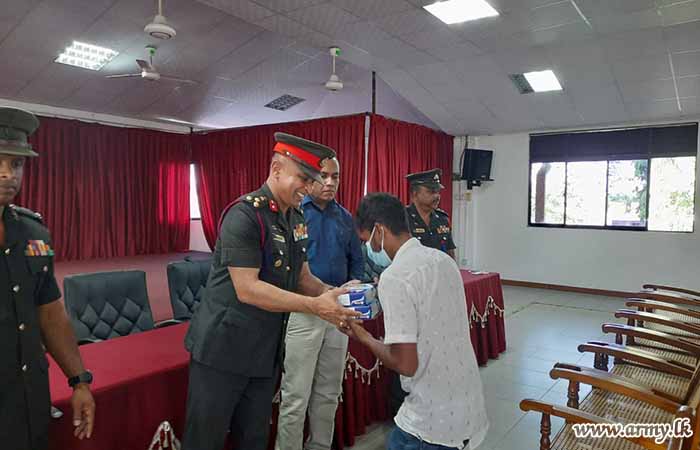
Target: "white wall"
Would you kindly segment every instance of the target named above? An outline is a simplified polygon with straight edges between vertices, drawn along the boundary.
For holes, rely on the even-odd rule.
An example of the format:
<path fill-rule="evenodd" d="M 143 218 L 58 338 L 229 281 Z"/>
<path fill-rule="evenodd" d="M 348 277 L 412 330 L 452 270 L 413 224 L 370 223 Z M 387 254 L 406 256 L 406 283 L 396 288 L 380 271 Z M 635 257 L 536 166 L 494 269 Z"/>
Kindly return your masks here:
<path fill-rule="evenodd" d="M 492 177 L 495 181 L 473 189 L 470 202 L 455 200 L 454 207 L 456 212 L 453 221 L 460 254 L 469 259 L 463 266 L 498 272 L 506 279 L 610 290 L 635 291 L 645 282 L 682 286 L 692 289 L 700 289 L 700 203 L 696 192 L 695 233 L 633 232 L 627 231 L 535 228 L 527 226 L 529 153 L 529 135 L 524 133 L 507 135 L 470 138 L 470 144 L 478 148 L 494 150 Z M 463 148 L 455 144 L 455 156 Z"/>
<path fill-rule="evenodd" d="M 195 251 L 210 252 L 211 250 L 209 247 L 204 234 L 201 220 L 190 220 L 190 241 L 189 250 Z"/>

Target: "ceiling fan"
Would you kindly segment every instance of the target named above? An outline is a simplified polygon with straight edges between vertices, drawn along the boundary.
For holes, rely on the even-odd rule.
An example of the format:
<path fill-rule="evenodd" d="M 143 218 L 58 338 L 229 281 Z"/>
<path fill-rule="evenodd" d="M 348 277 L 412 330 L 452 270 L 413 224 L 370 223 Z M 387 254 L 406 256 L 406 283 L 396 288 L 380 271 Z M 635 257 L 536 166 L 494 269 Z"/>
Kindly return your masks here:
<path fill-rule="evenodd" d="M 339 91 L 343 89 L 344 85 L 336 73 L 336 57 L 340 55 L 341 48 L 333 46 L 329 48 L 329 52 L 332 58 L 332 73 L 328 81 L 324 85 L 327 90 L 332 91 Z"/>
<path fill-rule="evenodd" d="M 106 76 L 106 78 L 114 79 L 119 78 L 127 78 L 140 77 L 152 81 L 164 80 L 190 84 L 199 84 L 196 81 L 187 79 L 180 78 L 168 75 L 163 75 L 158 72 L 153 64 L 153 56 L 155 55 L 156 47 L 151 45 L 145 47 L 149 53 L 149 61 L 145 61 L 140 59 L 136 60 L 137 65 L 141 68 L 141 72 L 139 73 L 111 75 Z"/>

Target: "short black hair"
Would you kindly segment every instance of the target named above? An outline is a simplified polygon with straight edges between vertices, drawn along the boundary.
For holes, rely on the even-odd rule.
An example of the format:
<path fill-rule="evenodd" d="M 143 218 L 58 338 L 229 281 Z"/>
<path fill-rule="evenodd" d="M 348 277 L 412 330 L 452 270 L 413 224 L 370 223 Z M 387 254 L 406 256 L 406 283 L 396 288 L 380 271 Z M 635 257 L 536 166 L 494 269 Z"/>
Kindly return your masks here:
<path fill-rule="evenodd" d="M 373 229 L 375 223 L 379 223 L 387 227 L 393 235 L 398 235 L 402 233 L 409 233 L 409 229 L 408 220 L 405 207 L 398 198 L 388 193 L 380 192 L 367 194 L 362 200 L 355 215 L 355 223 L 357 228 L 361 231 L 369 231 Z"/>

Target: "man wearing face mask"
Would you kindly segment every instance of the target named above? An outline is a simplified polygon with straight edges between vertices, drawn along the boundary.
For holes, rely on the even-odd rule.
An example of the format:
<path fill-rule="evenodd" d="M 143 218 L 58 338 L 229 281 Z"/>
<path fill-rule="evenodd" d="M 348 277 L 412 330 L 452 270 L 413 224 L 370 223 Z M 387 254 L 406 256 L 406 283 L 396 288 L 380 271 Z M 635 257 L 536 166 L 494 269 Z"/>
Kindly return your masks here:
<path fill-rule="evenodd" d="M 438 207 L 441 199 L 440 192 L 444 187 L 441 183 L 442 170 L 438 169 L 433 169 L 428 171 L 410 174 L 406 176 L 410 184 L 411 198 L 412 203 L 407 209 L 412 236 L 416 237 L 422 244 L 445 252 L 456 260 L 455 247 L 452 237 L 448 214 Z"/>
<path fill-rule="evenodd" d="M 458 266 L 444 253 L 427 247 L 411 236 L 405 209 L 398 198 L 386 193 L 372 193 L 364 197 L 357 211 L 355 221 L 360 238 L 369 242 L 368 253 L 383 255 L 377 259 L 391 258 L 391 265 L 383 272 L 378 285 L 378 293 L 384 314 L 385 336 L 383 341 L 375 338 L 363 328 L 361 321 L 352 321 L 341 329 L 367 347 L 386 367 L 400 373 L 402 386 L 409 393 L 394 420 L 396 426 L 390 434 L 387 443 L 387 450 L 408 450 L 412 449 L 439 450 L 475 449 L 481 444 L 488 430 L 488 422 L 479 370 L 471 343 L 464 289 Z"/>
<path fill-rule="evenodd" d="M 223 446 L 229 429 L 237 436 L 238 448 L 249 450 L 264 450 L 267 445 L 273 395 L 283 356 L 285 330 L 289 311 L 311 314 L 337 326 L 344 326 L 346 321 L 357 314 L 339 305 L 336 298 L 347 290 L 325 284 L 312 274 L 307 261 L 308 232 L 300 208 L 302 200 L 314 182 L 322 183 L 320 175 L 324 160 L 335 158 L 335 152 L 326 146 L 283 133 L 275 133 L 276 142 L 267 181 L 260 189 L 243 196 L 225 209 L 220 222 L 213 263 L 202 300 L 194 314 L 185 341 L 185 346 L 191 352 L 186 419 L 182 450 L 220 450 Z"/>
<path fill-rule="evenodd" d="M 333 325 L 313 315 L 302 313 L 291 313 L 287 329 L 284 369 L 281 386 L 281 399 L 276 444 L 276 450 L 331 450 L 337 404 L 341 391 L 348 342 L 348 338 Z M 340 177 L 339 161 L 334 158 L 324 160 L 321 172 L 322 183 L 314 183 L 310 193 L 301 203 L 309 234 L 307 256 L 311 272 L 327 285 L 340 286 L 351 280 L 360 280 L 363 274 L 363 260 L 359 238 L 355 231 L 351 214 L 335 201 Z M 303 435 L 307 407 L 309 418 L 309 438 L 304 446 Z"/>

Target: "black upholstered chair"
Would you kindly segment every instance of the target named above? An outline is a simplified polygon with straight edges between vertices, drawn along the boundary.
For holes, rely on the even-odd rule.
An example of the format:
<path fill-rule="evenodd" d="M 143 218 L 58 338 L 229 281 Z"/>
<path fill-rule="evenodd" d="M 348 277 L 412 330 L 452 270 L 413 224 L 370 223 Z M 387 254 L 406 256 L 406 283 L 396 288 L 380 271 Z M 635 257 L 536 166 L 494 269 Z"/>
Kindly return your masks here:
<path fill-rule="evenodd" d="M 198 260 L 191 260 L 187 257 L 184 261 L 170 262 L 167 267 L 167 274 L 171 305 L 173 310 L 173 317 L 178 320 L 189 320 L 202 298 L 209 274 L 212 262 L 212 259 Z"/>
<path fill-rule="evenodd" d="M 140 270 L 128 270 L 72 275 L 64 278 L 64 296 L 65 306 L 80 344 L 94 342 L 150 330 L 158 326 L 154 322 L 147 292 L 145 272 Z M 167 321 L 162 325 L 171 325 L 179 322 Z"/>

